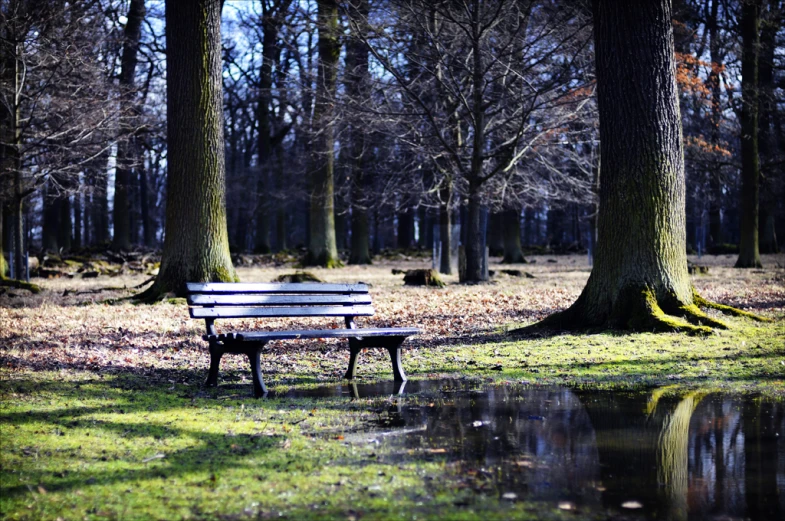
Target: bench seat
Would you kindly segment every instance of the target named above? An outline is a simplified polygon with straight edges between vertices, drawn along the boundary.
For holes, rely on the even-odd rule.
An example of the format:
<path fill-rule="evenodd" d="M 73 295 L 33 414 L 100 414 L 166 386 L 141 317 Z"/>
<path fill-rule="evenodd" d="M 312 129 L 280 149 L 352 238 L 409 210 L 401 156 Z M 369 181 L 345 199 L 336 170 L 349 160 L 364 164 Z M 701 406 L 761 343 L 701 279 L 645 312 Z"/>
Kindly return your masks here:
<path fill-rule="evenodd" d="M 242 342 L 247 341 L 301 339 L 326 338 L 355 338 L 389 336 L 400 336 L 407 337 L 421 333 L 422 329 L 414 328 L 363 328 L 359 329 L 323 329 L 301 330 L 269 331 L 260 331 L 218 334 L 214 335 L 202 335 L 203 339 L 209 341 L 233 341 Z"/>
<path fill-rule="evenodd" d="M 350 352 L 349 366 L 344 377 L 354 380 L 358 355 L 364 348 L 383 348 L 389 351 L 395 381 L 402 382 L 407 380 L 400 360 L 402 344 L 408 337 L 422 332 L 420 328 L 380 327 L 358 328 L 355 322 L 356 316 L 372 316 L 374 312 L 366 284 L 282 283 L 187 283 L 190 317 L 205 320 L 206 334 L 202 338 L 208 342 L 211 360 L 206 386 L 217 385 L 220 360 L 224 354 L 244 354 L 249 357 L 253 380 L 254 395 L 260 397 L 268 393 L 261 374 L 260 353 L 268 341 L 327 338 L 347 338 Z M 218 318 L 342 317 L 346 328 L 266 331 L 248 331 L 217 333 L 214 324 Z"/>

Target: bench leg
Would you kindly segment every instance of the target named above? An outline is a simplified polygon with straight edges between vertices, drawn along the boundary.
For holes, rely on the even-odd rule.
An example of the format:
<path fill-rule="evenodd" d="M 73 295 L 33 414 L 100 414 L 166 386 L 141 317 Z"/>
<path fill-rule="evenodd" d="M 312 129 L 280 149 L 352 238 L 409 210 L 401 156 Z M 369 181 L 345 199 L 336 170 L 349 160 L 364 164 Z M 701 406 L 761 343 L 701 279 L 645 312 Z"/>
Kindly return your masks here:
<path fill-rule="evenodd" d="M 401 349 L 400 344 L 396 347 L 391 347 L 387 348 L 391 358 L 394 380 L 398 382 L 403 382 L 407 380 L 406 376 L 401 363 Z"/>
<path fill-rule="evenodd" d="M 358 356 L 361 350 L 359 346 L 355 345 L 354 339 L 350 339 L 350 358 L 348 367 L 347 371 L 344 376 L 344 380 L 345 379 L 353 380 L 355 378 L 357 361 Z"/>
<path fill-rule="evenodd" d="M 253 382 L 254 397 L 258 398 L 260 397 L 264 397 L 268 392 L 264 383 L 262 376 L 260 364 L 260 357 L 261 347 L 247 353 L 250 363 Z"/>
<path fill-rule="evenodd" d="M 211 343 L 209 347 L 210 359 L 210 366 L 208 376 L 205 385 L 208 387 L 212 387 L 217 386 L 217 382 L 221 357 L 224 353 L 223 346 Z"/>

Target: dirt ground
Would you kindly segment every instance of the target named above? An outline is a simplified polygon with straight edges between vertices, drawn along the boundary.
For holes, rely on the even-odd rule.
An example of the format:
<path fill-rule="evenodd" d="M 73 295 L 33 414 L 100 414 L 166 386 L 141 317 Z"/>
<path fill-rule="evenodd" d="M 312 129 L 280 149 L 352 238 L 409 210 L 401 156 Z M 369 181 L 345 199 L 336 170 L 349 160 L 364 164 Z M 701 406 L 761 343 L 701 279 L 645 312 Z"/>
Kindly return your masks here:
<path fill-rule="evenodd" d="M 108 305 L 109 300 L 134 294 L 133 287 L 145 281 L 145 274 L 85 279 L 33 279 L 45 288 L 39 296 L 16 290 L 0 294 L 0 367 L 9 370 L 47 370 L 78 369 L 114 371 L 138 367 L 191 368 L 206 366 L 205 343 L 200 339 L 204 322 L 190 319 L 183 299 L 152 305 L 135 305 L 127 301 Z M 333 270 L 315 269 L 309 270 L 326 282 L 363 282 L 369 284 L 377 314 L 361 320 L 360 326 L 418 326 L 426 333 L 409 341 L 413 347 L 434 347 L 497 339 L 508 329 L 534 322 L 555 311 L 567 307 L 578 296 L 591 270 L 586 255 L 529 257 L 527 265 L 501 265 L 496 258 L 489 268 L 497 273 L 489 284 L 459 285 L 456 276 L 445 276 L 445 289 L 403 286 L 403 276 L 391 271 L 429 267 L 430 260 L 407 257 L 378 261 L 373 266 L 352 266 Z M 689 261 L 709 267 L 709 273 L 692 276 L 698 292 L 710 299 L 772 317 L 785 313 L 785 255 L 763 255 L 764 269 L 743 270 L 733 269 L 734 255 L 691 257 Z M 339 321 L 320 319 L 269 319 L 217 322 L 219 332 L 251 328 L 340 327 Z M 296 270 L 292 266 L 237 268 L 242 282 L 266 282 Z M 299 350 L 330 349 L 336 341 L 317 341 L 273 342 L 268 347 L 285 355 L 295 355 Z M 294 358 L 289 368 L 285 357 L 279 370 L 297 369 Z M 500 273 L 511 269 L 526 272 L 520 277 Z M 224 362 L 230 368 L 244 362 L 231 359 Z"/>

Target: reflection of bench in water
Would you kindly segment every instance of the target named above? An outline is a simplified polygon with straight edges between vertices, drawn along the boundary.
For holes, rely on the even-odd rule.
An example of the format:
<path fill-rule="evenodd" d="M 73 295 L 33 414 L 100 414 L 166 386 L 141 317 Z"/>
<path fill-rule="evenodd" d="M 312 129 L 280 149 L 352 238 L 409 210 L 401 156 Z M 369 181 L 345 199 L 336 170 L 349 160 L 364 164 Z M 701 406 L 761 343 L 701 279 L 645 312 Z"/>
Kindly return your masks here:
<path fill-rule="evenodd" d="M 211 363 L 206 385 L 216 386 L 220 360 L 224 353 L 245 354 L 250 360 L 255 397 L 260 397 L 267 393 L 261 373 L 260 353 L 265 344 L 272 340 L 294 339 L 347 338 L 350 351 L 349 366 L 344 378 L 354 379 L 357 359 L 361 350 L 367 348 L 383 348 L 389 351 L 395 381 L 405 381 L 406 377 L 401 364 L 401 346 L 406 338 L 422 331 L 416 328 L 357 328 L 354 320 L 355 316 L 372 316 L 374 312 L 366 284 L 275 283 L 187 283 L 190 317 L 204 319 L 207 331 L 203 338 L 209 342 Z M 247 331 L 217 334 L 214 325 L 216 319 L 261 317 L 344 317 L 346 329 L 324 329 L 269 331 Z"/>
<path fill-rule="evenodd" d="M 378 384 L 361 384 L 360 386 L 363 392 L 361 393 L 356 382 L 350 382 L 350 386 L 352 397 L 356 399 L 378 396 L 385 394 L 399 396 L 403 395 L 405 387 L 407 382 L 405 380 L 401 381 L 393 381 L 391 389 L 388 382 L 382 382 Z M 380 389 L 381 384 L 384 384 L 385 389 Z"/>

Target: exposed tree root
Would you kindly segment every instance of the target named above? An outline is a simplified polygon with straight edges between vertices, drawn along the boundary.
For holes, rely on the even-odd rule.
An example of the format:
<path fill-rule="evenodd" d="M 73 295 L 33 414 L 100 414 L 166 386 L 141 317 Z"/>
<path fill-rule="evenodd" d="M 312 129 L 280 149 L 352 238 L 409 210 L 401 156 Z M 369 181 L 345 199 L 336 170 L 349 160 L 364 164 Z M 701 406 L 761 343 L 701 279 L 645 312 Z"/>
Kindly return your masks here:
<path fill-rule="evenodd" d="M 618 317 L 617 324 L 623 328 L 639 331 L 664 332 L 684 332 L 691 335 L 702 335 L 711 334 L 712 330 L 708 325 L 701 325 L 703 317 L 708 318 L 697 309 L 691 310 L 694 306 L 674 305 L 665 306 L 683 312 L 688 310 L 687 315 L 696 326 L 674 316 L 665 313 L 651 289 L 645 288 L 640 290 L 628 290 L 622 297 L 621 302 L 617 303 L 615 313 Z"/>
<path fill-rule="evenodd" d="M 619 294 L 612 310 L 602 310 L 598 305 L 590 306 L 585 291 L 571 307 L 563 311 L 555 313 L 532 325 L 511 331 L 510 334 L 539 336 L 554 331 L 599 330 L 609 327 L 636 331 L 665 332 L 680 332 L 692 335 L 702 335 L 711 334 L 714 329 L 728 329 L 727 324 L 707 315 L 701 308 L 716 309 L 726 314 L 766 322 L 770 319 L 728 306 L 712 302 L 702 297 L 693 289 L 693 302 L 688 304 L 681 301 L 674 295 L 668 295 L 658 300 L 653 291 L 648 288 L 629 288 Z"/>
<path fill-rule="evenodd" d="M 174 296 L 172 292 L 168 291 L 164 288 L 156 281 L 152 286 L 138 294 L 128 297 L 122 300 L 131 300 L 136 303 L 143 304 L 152 304 L 163 300 L 164 298 Z"/>
<path fill-rule="evenodd" d="M 17 289 L 21 289 L 29 291 L 34 294 L 39 294 L 43 289 L 38 285 L 27 282 L 14 279 L 6 279 L 2 278 L 0 281 L 0 287 L 9 287 Z"/>
<path fill-rule="evenodd" d="M 727 315 L 747 318 L 761 322 L 771 322 L 771 319 L 727 305 L 717 303 L 706 299 L 693 290 L 693 300 L 696 306 L 704 308 L 713 309 L 717 310 Z"/>

